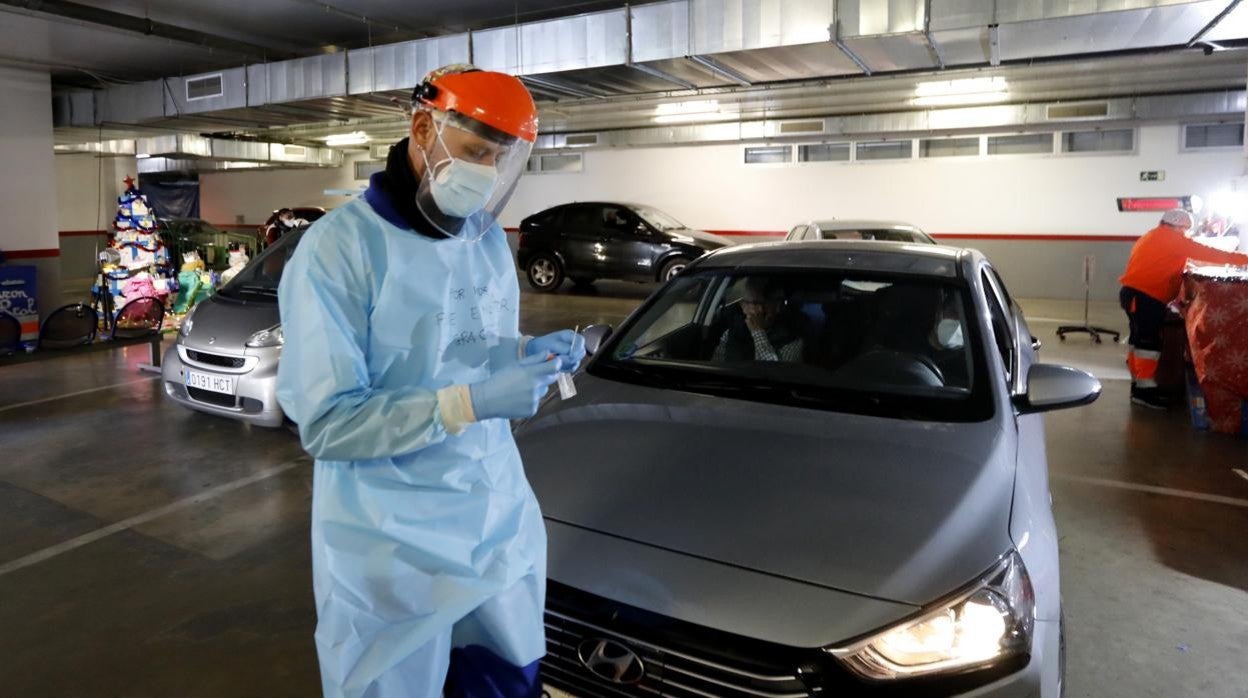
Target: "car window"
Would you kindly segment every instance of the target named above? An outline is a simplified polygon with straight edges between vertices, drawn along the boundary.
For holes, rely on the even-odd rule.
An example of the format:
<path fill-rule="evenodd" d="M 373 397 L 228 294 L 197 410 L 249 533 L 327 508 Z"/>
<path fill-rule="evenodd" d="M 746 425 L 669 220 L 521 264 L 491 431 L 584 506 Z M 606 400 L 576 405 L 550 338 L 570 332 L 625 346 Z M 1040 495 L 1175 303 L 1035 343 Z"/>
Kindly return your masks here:
<path fill-rule="evenodd" d="M 988 266 L 986 268 L 991 278 L 995 283 L 995 287 L 1000 293 L 1005 304 L 1005 309 L 1008 317 L 1013 318 L 1014 316 L 1013 300 L 1009 293 L 1007 288 L 995 268 Z"/>
<path fill-rule="evenodd" d="M 823 239 L 856 240 L 871 240 L 912 243 L 925 243 L 930 241 L 912 231 L 891 229 L 857 229 L 853 230 L 823 230 Z"/>
<path fill-rule="evenodd" d="M 277 290 L 284 269 L 307 227 L 302 227 L 283 236 L 254 259 L 228 283 L 218 290 L 218 294 L 228 298 L 240 300 L 269 300 L 276 303 Z"/>
<path fill-rule="evenodd" d="M 614 234 L 625 234 L 634 232 L 637 228 L 635 215 L 625 207 L 609 205 L 600 208 L 600 227 L 606 232 Z"/>
<path fill-rule="evenodd" d="M 643 206 L 639 206 L 634 209 L 640 217 L 646 221 L 652 227 L 660 231 L 689 229 L 688 227 L 665 212 L 652 208 Z"/>
<path fill-rule="evenodd" d="M 1005 310 L 1005 306 L 989 277 L 989 273 L 986 268 L 982 275 L 982 279 L 985 295 L 988 303 L 994 339 L 1002 359 L 1008 381 L 1013 382 L 1016 363 L 1015 336 L 1011 315 Z"/>
<path fill-rule="evenodd" d="M 561 226 L 567 233 L 597 233 L 601 228 L 600 214 L 595 207 L 584 205 L 578 205 L 565 208 L 562 218 Z"/>
<path fill-rule="evenodd" d="M 788 240 L 803 240 L 805 237 L 809 226 L 800 225 L 793 228 L 790 232 L 787 237 Z"/>
<path fill-rule="evenodd" d="M 604 377 L 673 389 L 830 410 L 879 414 L 936 421 L 979 420 L 991 413 L 991 396 L 983 380 L 983 358 L 974 346 L 969 288 L 951 281 L 828 270 L 822 272 L 705 270 L 683 275 L 664 288 L 612 339 L 592 369 Z"/>

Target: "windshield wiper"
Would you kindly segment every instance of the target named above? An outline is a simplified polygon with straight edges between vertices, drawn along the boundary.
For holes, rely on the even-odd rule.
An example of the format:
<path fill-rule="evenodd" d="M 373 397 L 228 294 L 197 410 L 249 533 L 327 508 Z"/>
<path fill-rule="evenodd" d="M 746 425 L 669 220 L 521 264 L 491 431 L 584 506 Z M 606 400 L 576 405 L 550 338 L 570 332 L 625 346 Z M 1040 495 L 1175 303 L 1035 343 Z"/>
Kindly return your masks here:
<path fill-rule="evenodd" d="M 238 289 L 241 292 L 246 292 L 255 293 L 263 295 L 274 296 L 278 295 L 277 289 L 269 287 L 250 285 L 245 285 Z"/>

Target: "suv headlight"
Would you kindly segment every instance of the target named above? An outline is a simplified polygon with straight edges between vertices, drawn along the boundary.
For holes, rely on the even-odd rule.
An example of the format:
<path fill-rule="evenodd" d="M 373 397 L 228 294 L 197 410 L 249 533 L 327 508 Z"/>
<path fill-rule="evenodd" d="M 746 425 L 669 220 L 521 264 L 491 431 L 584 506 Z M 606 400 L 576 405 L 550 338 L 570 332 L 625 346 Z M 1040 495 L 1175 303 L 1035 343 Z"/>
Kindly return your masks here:
<path fill-rule="evenodd" d="M 865 679 L 888 680 L 940 674 L 959 673 L 993 664 L 1002 659 L 1029 653 L 1034 623 L 1034 592 L 1020 556 L 1012 551 L 977 581 L 919 617 L 906 621 L 846 647 L 827 650 Z"/>
<path fill-rule="evenodd" d="M 247 347 L 257 348 L 266 347 L 278 347 L 283 345 L 284 339 L 283 333 L 280 323 L 270 328 L 256 332 L 249 337 L 246 343 Z"/>

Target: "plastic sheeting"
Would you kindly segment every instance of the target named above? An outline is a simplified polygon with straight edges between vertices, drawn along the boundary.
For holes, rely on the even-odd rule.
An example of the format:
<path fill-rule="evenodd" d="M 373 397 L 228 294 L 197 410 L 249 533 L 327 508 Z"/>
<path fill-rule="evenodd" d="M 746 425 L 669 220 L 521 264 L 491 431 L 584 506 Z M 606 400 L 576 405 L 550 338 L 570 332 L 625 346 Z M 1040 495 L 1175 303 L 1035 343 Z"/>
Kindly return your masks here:
<path fill-rule="evenodd" d="M 152 208 L 161 218 L 199 218 L 200 208 L 200 193 L 198 181 L 162 181 L 141 175 L 139 184 Z"/>

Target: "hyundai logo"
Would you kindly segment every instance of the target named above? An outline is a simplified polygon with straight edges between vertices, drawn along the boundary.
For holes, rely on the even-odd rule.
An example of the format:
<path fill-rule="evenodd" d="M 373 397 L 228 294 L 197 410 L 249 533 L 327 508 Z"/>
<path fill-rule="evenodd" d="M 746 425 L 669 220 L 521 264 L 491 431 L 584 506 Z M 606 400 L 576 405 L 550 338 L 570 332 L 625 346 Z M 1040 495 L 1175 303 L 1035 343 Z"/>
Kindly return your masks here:
<path fill-rule="evenodd" d="M 209 337 L 207 341 L 208 344 L 211 345 L 215 344 L 215 337 Z"/>
<path fill-rule="evenodd" d="M 639 683 L 645 677 L 645 668 L 641 658 L 624 644 L 611 640 L 600 638 L 590 638 L 579 644 L 577 651 L 578 657 L 582 664 L 597 677 L 616 684 L 630 685 Z"/>

